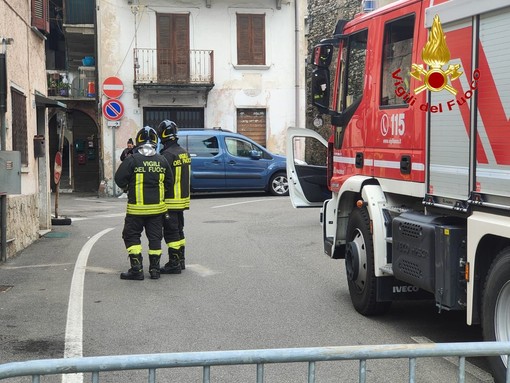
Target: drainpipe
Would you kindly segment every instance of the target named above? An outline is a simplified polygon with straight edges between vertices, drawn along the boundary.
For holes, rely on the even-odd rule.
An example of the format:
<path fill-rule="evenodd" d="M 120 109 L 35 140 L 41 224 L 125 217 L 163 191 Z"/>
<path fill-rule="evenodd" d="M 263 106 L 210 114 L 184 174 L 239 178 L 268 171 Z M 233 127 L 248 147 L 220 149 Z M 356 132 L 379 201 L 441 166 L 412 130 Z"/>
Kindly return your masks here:
<path fill-rule="evenodd" d="M 5 50 L 4 53 L 0 53 L 0 114 L 1 122 L 0 145 L 0 150 L 6 150 L 6 121 L 7 99 L 7 92 L 6 59 Z"/>
<path fill-rule="evenodd" d="M 1 37 L 0 41 L 2 45 L 2 50 L 0 53 L 0 115 L 1 123 L 0 130 L 0 150 L 6 150 L 6 122 L 7 100 L 7 75 L 6 52 L 6 46 L 11 44 L 14 40 L 11 38 L 5 38 Z"/>
<path fill-rule="evenodd" d="M 301 127 L 300 115 L 301 107 L 301 75 L 300 71 L 301 65 L 301 59 L 300 54 L 301 54 L 300 19 L 301 10 L 300 6 L 302 0 L 295 0 L 295 127 Z"/>

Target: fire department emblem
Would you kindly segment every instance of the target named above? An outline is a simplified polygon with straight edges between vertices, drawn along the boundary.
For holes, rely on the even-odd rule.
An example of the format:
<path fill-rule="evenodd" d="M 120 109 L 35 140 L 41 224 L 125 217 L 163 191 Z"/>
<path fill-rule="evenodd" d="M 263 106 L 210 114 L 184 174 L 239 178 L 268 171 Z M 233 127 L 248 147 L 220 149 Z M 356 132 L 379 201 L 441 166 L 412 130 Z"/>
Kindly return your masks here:
<path fill-rule="evenodd" d="M 428 71 L 424 69 L 422 64 L 412 64 L 411 76 L 416 79 L 425 83 L 414 90 L 416 95 L 426 89 L 436 92 L 440 91 L 444 89 L 456 96 L 457 90 L 449 84 L 450 82 L 460 77 L 463 72 L 459 72 L 460 64 L 449 65 L 446 71 L 441 68 L 450 61 L 450 52 L 446 43 L 446 38 L 443 32 L 439 17 L 437 14 L 434 19 L 428 40 L 422 51 L 422 59 L 429 67 Z M 425 78 L 422 80 L 422 75 Z"/>

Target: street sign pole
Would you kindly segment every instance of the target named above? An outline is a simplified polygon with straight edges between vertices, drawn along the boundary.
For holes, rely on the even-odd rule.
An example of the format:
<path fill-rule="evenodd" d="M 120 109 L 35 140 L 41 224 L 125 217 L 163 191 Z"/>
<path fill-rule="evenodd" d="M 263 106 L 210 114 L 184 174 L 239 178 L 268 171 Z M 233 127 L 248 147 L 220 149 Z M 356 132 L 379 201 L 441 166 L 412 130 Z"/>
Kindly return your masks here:
<path fill-rule="evenodd" d="M 113 157 L 113 174 L 114 176 L 116 169 L 116 155 L 115 150 L 116 146 L 116 127 L 112 125 L 112 137 Z M 117 188 L 113 175 L 112 180 L 112 185 L 113 197 L 117 197 Z"/>

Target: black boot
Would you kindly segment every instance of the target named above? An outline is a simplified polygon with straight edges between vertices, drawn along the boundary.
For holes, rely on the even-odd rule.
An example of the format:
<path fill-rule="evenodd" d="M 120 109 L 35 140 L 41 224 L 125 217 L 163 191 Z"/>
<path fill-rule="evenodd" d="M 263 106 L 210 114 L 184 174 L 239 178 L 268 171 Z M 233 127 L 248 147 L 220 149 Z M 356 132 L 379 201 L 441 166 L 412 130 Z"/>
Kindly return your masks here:
<path fill-rule="evenodd" d="M 170 248 L 168 249 L 169 257 L 169 262 L 165 264 L 163 268 L 160 269 L 161 274 L 180 274 L 181 272 L 181 267 L 179 255 L 179 250 Z"/>
<path fill-rule="evenodd" d="M 149 271 L 151 279 L 159 279 L 160 277 L 160 255 L 149 255 L 149 259 L 150 263 L 149 267 Z"/>
<path fill-rule="evenodd" d="M 126 272 L 120 274 L 120 279 L 133 280 L 144 280 L 143 269 L 143 258 L 141 254 L 130 254 L 129 256 L 130 260 L 131 268 Z"/>
<path fill-rule="evenodd" d="M 184 270 L 185 268 L 185 246 L 181 246 L 179 249 L 179 254 L 181 269 Z"/>

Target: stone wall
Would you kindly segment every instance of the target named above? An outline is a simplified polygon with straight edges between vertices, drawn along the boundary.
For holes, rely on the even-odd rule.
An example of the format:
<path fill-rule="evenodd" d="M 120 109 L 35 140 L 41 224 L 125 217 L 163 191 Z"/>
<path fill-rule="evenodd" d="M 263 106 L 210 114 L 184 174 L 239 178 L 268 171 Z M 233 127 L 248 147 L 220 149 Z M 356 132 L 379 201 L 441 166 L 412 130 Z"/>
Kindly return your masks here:
<path fill-rule="evenodd" d="M 7 195 L 7 229 L 6 234 L 8 242 L 7 247 L 7 258 L 12 258 L 20 251 L 27 247 L 39 238 L 39 216 L 38 197 L 35 193 L 30 195 Z"/>
<path fill-rule="evenodd" d="M 311 59 L 314 46 L 322 39 L 332 37 L 337 20 L 341 19 L 350 20 L 358 13 L 362 11 L 362 0 L 308 0 L 308 33 L 307 37 L 308 49 L 306 75 L 306 128 L 316 130 L 326 139 L 330 136 L 330 116 L 322 115 L 324 122 L 322 127 L 318 128 L 314 127 L 313 121 L 317 114 L 316 108 L 312 106 L 311 99 L 311 77 L 312 67 Z M 378 0 L 376 4 L 379 8 L 396 0 Z M 331 72 L 333 75 L 334 71 L 332 64 Z M 332 74 L 331 80 L 333 83 L 334 77 Z"/>
<path fill-rule="evenodd" d="M 329 116 L 324 115 L 322 116 L 324 123 L 321 127 L 317 128 L 313 126 L 313 121 L 317 114 L 316 108 L 312 106 L 311 99 L 311 73 L 313 69 L 311 60 L 314 46 L 322 39 L 332 37 L 338 19 L 344 19 L 349 20 L 353 18 L 356 13 L 360 12 L 361 8 L 361 0 L 310 0 L 308 3 L 308 50 L 306 74 L 306 100 L 307 105 L 306 116 L 306 127 L 313 130 L 317 130 L 326 140 L 330 134 L 329 126 L 330 122 Z M 332 75 L 331 81 L 334 80 Z"/>

